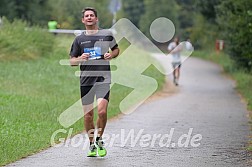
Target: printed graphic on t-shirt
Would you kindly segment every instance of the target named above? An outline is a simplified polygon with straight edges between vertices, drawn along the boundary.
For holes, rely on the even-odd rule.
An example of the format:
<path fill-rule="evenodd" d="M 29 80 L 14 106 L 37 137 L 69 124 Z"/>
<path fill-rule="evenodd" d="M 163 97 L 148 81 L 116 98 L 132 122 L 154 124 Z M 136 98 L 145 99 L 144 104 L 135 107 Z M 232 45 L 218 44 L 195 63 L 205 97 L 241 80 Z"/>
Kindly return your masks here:
<path fill-rule="evenodd" d="M 90 60 L 98 59 L 102 58 L 101 49 L 101 47 L 93 47 L 91 48 L 84 48 L 84 53 L 89 53 L 90 54 L 89 59 Z"/>

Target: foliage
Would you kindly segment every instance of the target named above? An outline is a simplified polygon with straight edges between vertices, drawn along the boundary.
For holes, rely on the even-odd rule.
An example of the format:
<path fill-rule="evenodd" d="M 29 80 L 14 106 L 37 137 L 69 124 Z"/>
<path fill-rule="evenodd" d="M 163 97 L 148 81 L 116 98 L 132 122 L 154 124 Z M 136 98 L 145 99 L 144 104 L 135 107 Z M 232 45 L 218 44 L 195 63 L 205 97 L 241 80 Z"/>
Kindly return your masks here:
<path fill-rule="evenodd" d="M 178 6 L 175 0 L 169 0 L 171 1 L 163 0 L 158 1 L 152 0 L 144 0 L 145 9 L 145 13 L 141 16 L 141 19 L 139 23 L 140 30 L 148 37 L 151 39 L 150 37 L 149 28 L 152 22 L 156 19 L 160 17 L 165 17 L 169 19 L 174 23 L 176 29 L 177 28 L 178 28 Z"/>
<path fill-rule="evenodd" d="M 83 8 L 88 7 L 93 7 L 97 9 L 99 20 L 99 26 L 103 28 L 110 28 L 112 25 L 112 14 L 108 11 L 108 7 L 109 1 L 107 0 L 100 1 L 86 0 L 85 1 L 81 0 L 68 1 L 66 0 L 47 0 L 48 2 L 48 6 L 49 6 L 51 10 L 50 15 L 51 19 L 57 20 L 60 25 L 61 28 L 66 29 L 83 29 L 84 27 L 82 21 L 81 23 L 82 15 L 81 11 L 82 12 Z"/>
<path fill-rule="evenodd" d="M 213 25 L 208 22 L 204 18 L 202 15 L 196 15 L 194 18 L 194 23 L 192 27 L 187 28 L 188 33 L 189 32 L 191 40 L 195 49 L 213 49 L 215 46 L 215 41 L 218 37 L 218 27 L 215 25 Z"/>
<path fill-rule="evenodd" d="M 26 22 L 19 20 L 14 20 L 13 22 L 9 22 L 6 18 L 3 19 L 4 25 L 0 27 L 0 49 L 1 51 L 0 56 L 0 60 L 13 59 L 11 60 L 16 59 L 16 60 L 21 59 L 36 58 L 49 55 L 53 48 L 54 43 L 54 39 L 52 35 L 38 27 L 28 27 L 28 25 Z"/>
<path fill-rule="evenodd" d="M 176 35 L 178 35 L 182 38 L 190 38 L 195 48 L 214 48 L 216 39 L 225 39 L 225 48 L 239 66 L 248 70 L 252 69 L 252 41 L 249 39 L 252 39 L 252 0 L 245 0 L 241 1 L 231 0 L 213 0 L 209 1 L 201 0 L 160 0 L 158 3 L 154 0 L 122 0 L 122 9 L 117 13 L 117 18 L 125 17 L 131 20 L 146 36 L 150 38 L 149 28 L 152 22 L 157 18 L 162 16 L 171 19 L 175 25 L 176 29 Z M 67 29 L 83 29 L 83 24 L 81 21 L 81 12 L 83 8 L 89 6 L 94 7 L 97 9 L 99 17 L 99 26 L 102 28 L 110 28 L 112 25 L 113 14 L 109 11 L 110 0 L 105 0 L 101 1 L 95 0 L 76 0 L 72 1 L 64 0 L 28 0 L 24 1 L 18 0 L 14 0 L 10 1 L 6 0 L 1 0 L 0 11 L 0 16 L 6 16 L 9 20 L 20 19 L 24 20 L 30 25 L 39 25 L 47 28 L 47 22 L 51 19 L 55 20 L 60 24 L 60 28 Z"/>
<path fill-rule="evenodd" d="M 213 24 L 217 23 L 216 22 L 216 6 L 220 4 L 221 0 L 195 0 L 195 3 L 197 11 L 203 15 L 206 19 L 208 21 Z"/>
<path fill-rule="evenodd" d="M 145 13 L 145 9 L 144 0 L 137 0 L 139 1 L 133 0 L 126 0 L 128 1 L 123 1 L 123 5 L 124 17 L 129 18 L 133 24 L 137 27 L 139 27 L 139 23 L 142 15 L 143 14 Z"/>
<path fill-rule="evenodd" d="M 223 34 L 223 39 L 225 39 L 227 48 L 231 56 L 235 61 L 237 65 L 248 70 L 252 70 L 252 13 L 252 0 L 240 1 L 228 0 L 224 0 L 218 7 L 218 22 L 222 30 Z"/>
<path fill-rule="evenodd" d="M 0 16 L 6 16 L 9 20 L 20 19 L 24 20 L 33 25 L 39 25 L 45 28 L 47 27 L 47 22 L 52 19 L 58 21 L 61 27 L 61 28 L 76 29 L 83 29 L 83 25 L 81 22 L 81 12 L 83 8 L 90 6 L 94 7 L 97 9 L 100 19 L 100 26 L 107 28 L 111 27 L 112 21 L 112 14 L 108 12 L 108 8 L 109 0 L 98 1 L 88 0 L 82 1 L 84 0 L 76 0 L 72 1 L 64 0 L 28 0 L 24 1 L 20 0 L 14 0 L 10 1 L 6 0 L 1 0 L 0 11 Z"/>
<path fill-rule="evenodd" d="M 235 1 L 237 0 L 224 0 L 222 1 L 218 0 L 208 1 L 200 0 L 196 0 L 197 9 L 203 17 L 200 22 L 196 18 L 197 22 L 194 25 L 192 31 L 192 36 L 196 36 L 204 38 L 200 33 L 208 32 L 210 38 L 207 40 L 214 42 L 214 38 L 219 39 L 224 39 L 225 43 L 225 48 L 227 52 L 235 62 L 238 67 L 248 70 L 252 69 L 252 33 L 252 0 Z M 199 27 L 204 27 L 205 31 L 199 31 Z M 201 44 L 205 47 L 205 42 Z"/>
<path fill-rule="evenodd" d="M 193 21 L 196 20 L 197 15 L 195 11 L 196 7 L 194 0 L 176 0 L 177 4 L 178 2 L 179 8 L 178 15 L 179 29 L 181 36 L 180 34 L 180 38 L 186 39 L 190 38 L 191 30 L 191 26 L 192 28 L 195 22 Z"/>
<path fill-rule="evenodd" d="M 8 18 L 8 19 L 12 21 L 15 19 L 21 19 L 26 21 L 32 24 L 46 25 L 47 21 L 49 18 L 49 12 L 47 4 L 47 0 L 24 0 L 26 1 L 20 0 L 10 0 L 12 1 L 6 0 L 1 0 L 0 5 L 0 16 L 4 16 Z"/>

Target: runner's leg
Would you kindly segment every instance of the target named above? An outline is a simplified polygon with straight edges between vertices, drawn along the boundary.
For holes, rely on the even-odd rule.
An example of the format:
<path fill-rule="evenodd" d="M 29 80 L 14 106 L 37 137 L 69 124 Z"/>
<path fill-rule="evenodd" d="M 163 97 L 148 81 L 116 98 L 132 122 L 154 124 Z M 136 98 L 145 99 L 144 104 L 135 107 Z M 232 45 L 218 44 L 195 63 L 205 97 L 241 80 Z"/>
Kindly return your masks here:
<path fill-rule="evenodd" d="M 94 142 L 94 136 L 95 126 L 93 121 L 94 117 L 93 105 L 95 93 L 94 95 L 95 89 L 95 87 L 93 86 L 82 86 L 81 89 L 81 97 L 82 103 L 84 114 L 84 123 L 85 129 L 89 137 L 90 142 Z"/>
<path fill-rule="evenodd" d="M 98 131 L 97 138 L 102 137 L 102 135 L 104 132 L 105 127 L 107 122 L 107 110 L 109 99 L 110 89 L 110 85 L 108 84 L 100 84 L 102 85 L 97 85 L 96 96 L 98 105 L 97 108 L 98 112 L 97 125 Z"/>
<path fill-rule="evenodd" d="M 91 105 L 83 105 L 84 115 L 84 123 L 85 129 L 88 135 L 89 139 L 90 142 L 94 142 L 94 135 L 95 127 L 94 122 L 93 118 L 94 120 L 93 104 L 89 104 Z"/>
<path fill-rule="evenodd" d="M 108 101 L 106 99 L 100 98 L 98 100 L 98 113 L 97 124 L 98 132 L 97 136 L 100 137 L 101 137 L 104 132 L 105 127 L 107 122 L 107 113 Z"/>

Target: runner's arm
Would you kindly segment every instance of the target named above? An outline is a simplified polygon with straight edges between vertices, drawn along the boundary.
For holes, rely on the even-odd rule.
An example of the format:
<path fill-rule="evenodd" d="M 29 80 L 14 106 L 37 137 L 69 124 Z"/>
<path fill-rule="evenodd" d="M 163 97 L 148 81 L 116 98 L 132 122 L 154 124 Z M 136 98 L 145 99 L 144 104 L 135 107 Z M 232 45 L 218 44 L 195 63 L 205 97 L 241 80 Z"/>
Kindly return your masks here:
<path fill-rule="evenodd" d="M 104 56 L 105 61 L 106 60 L 115 58 L 119 55 L 120 51 L 120 49 L 118 48 L 116 48 L 112 50 L 111 53 L 105 53 Z"/>
<path fill-rule="evenodd" d="M 183 49 L 181 44 L 180 44 L 176 46 L 170 50 L 169 49 L 170 54 L 173 54 L 181 52 Z"/>

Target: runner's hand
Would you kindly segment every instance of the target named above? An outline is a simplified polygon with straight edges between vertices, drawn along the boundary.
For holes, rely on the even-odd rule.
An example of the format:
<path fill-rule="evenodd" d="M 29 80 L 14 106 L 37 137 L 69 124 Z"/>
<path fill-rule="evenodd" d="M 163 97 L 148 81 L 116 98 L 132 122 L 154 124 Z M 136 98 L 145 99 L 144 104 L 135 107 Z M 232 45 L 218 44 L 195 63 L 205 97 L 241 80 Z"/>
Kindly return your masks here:
<path fill-rule="evenodd" d="M 80 56 L 80 60 L 84 61 L 83 60 L 85 61 L 88 60 L 90 54 L 88 53 L 84 53 Z"/>
<path fill-rule="evenodd" d="M 107 60 L 112 59 L 113 58 L 111 54 L 112 53 L 105 53 L 104 55 L 104 59 Z"/>

